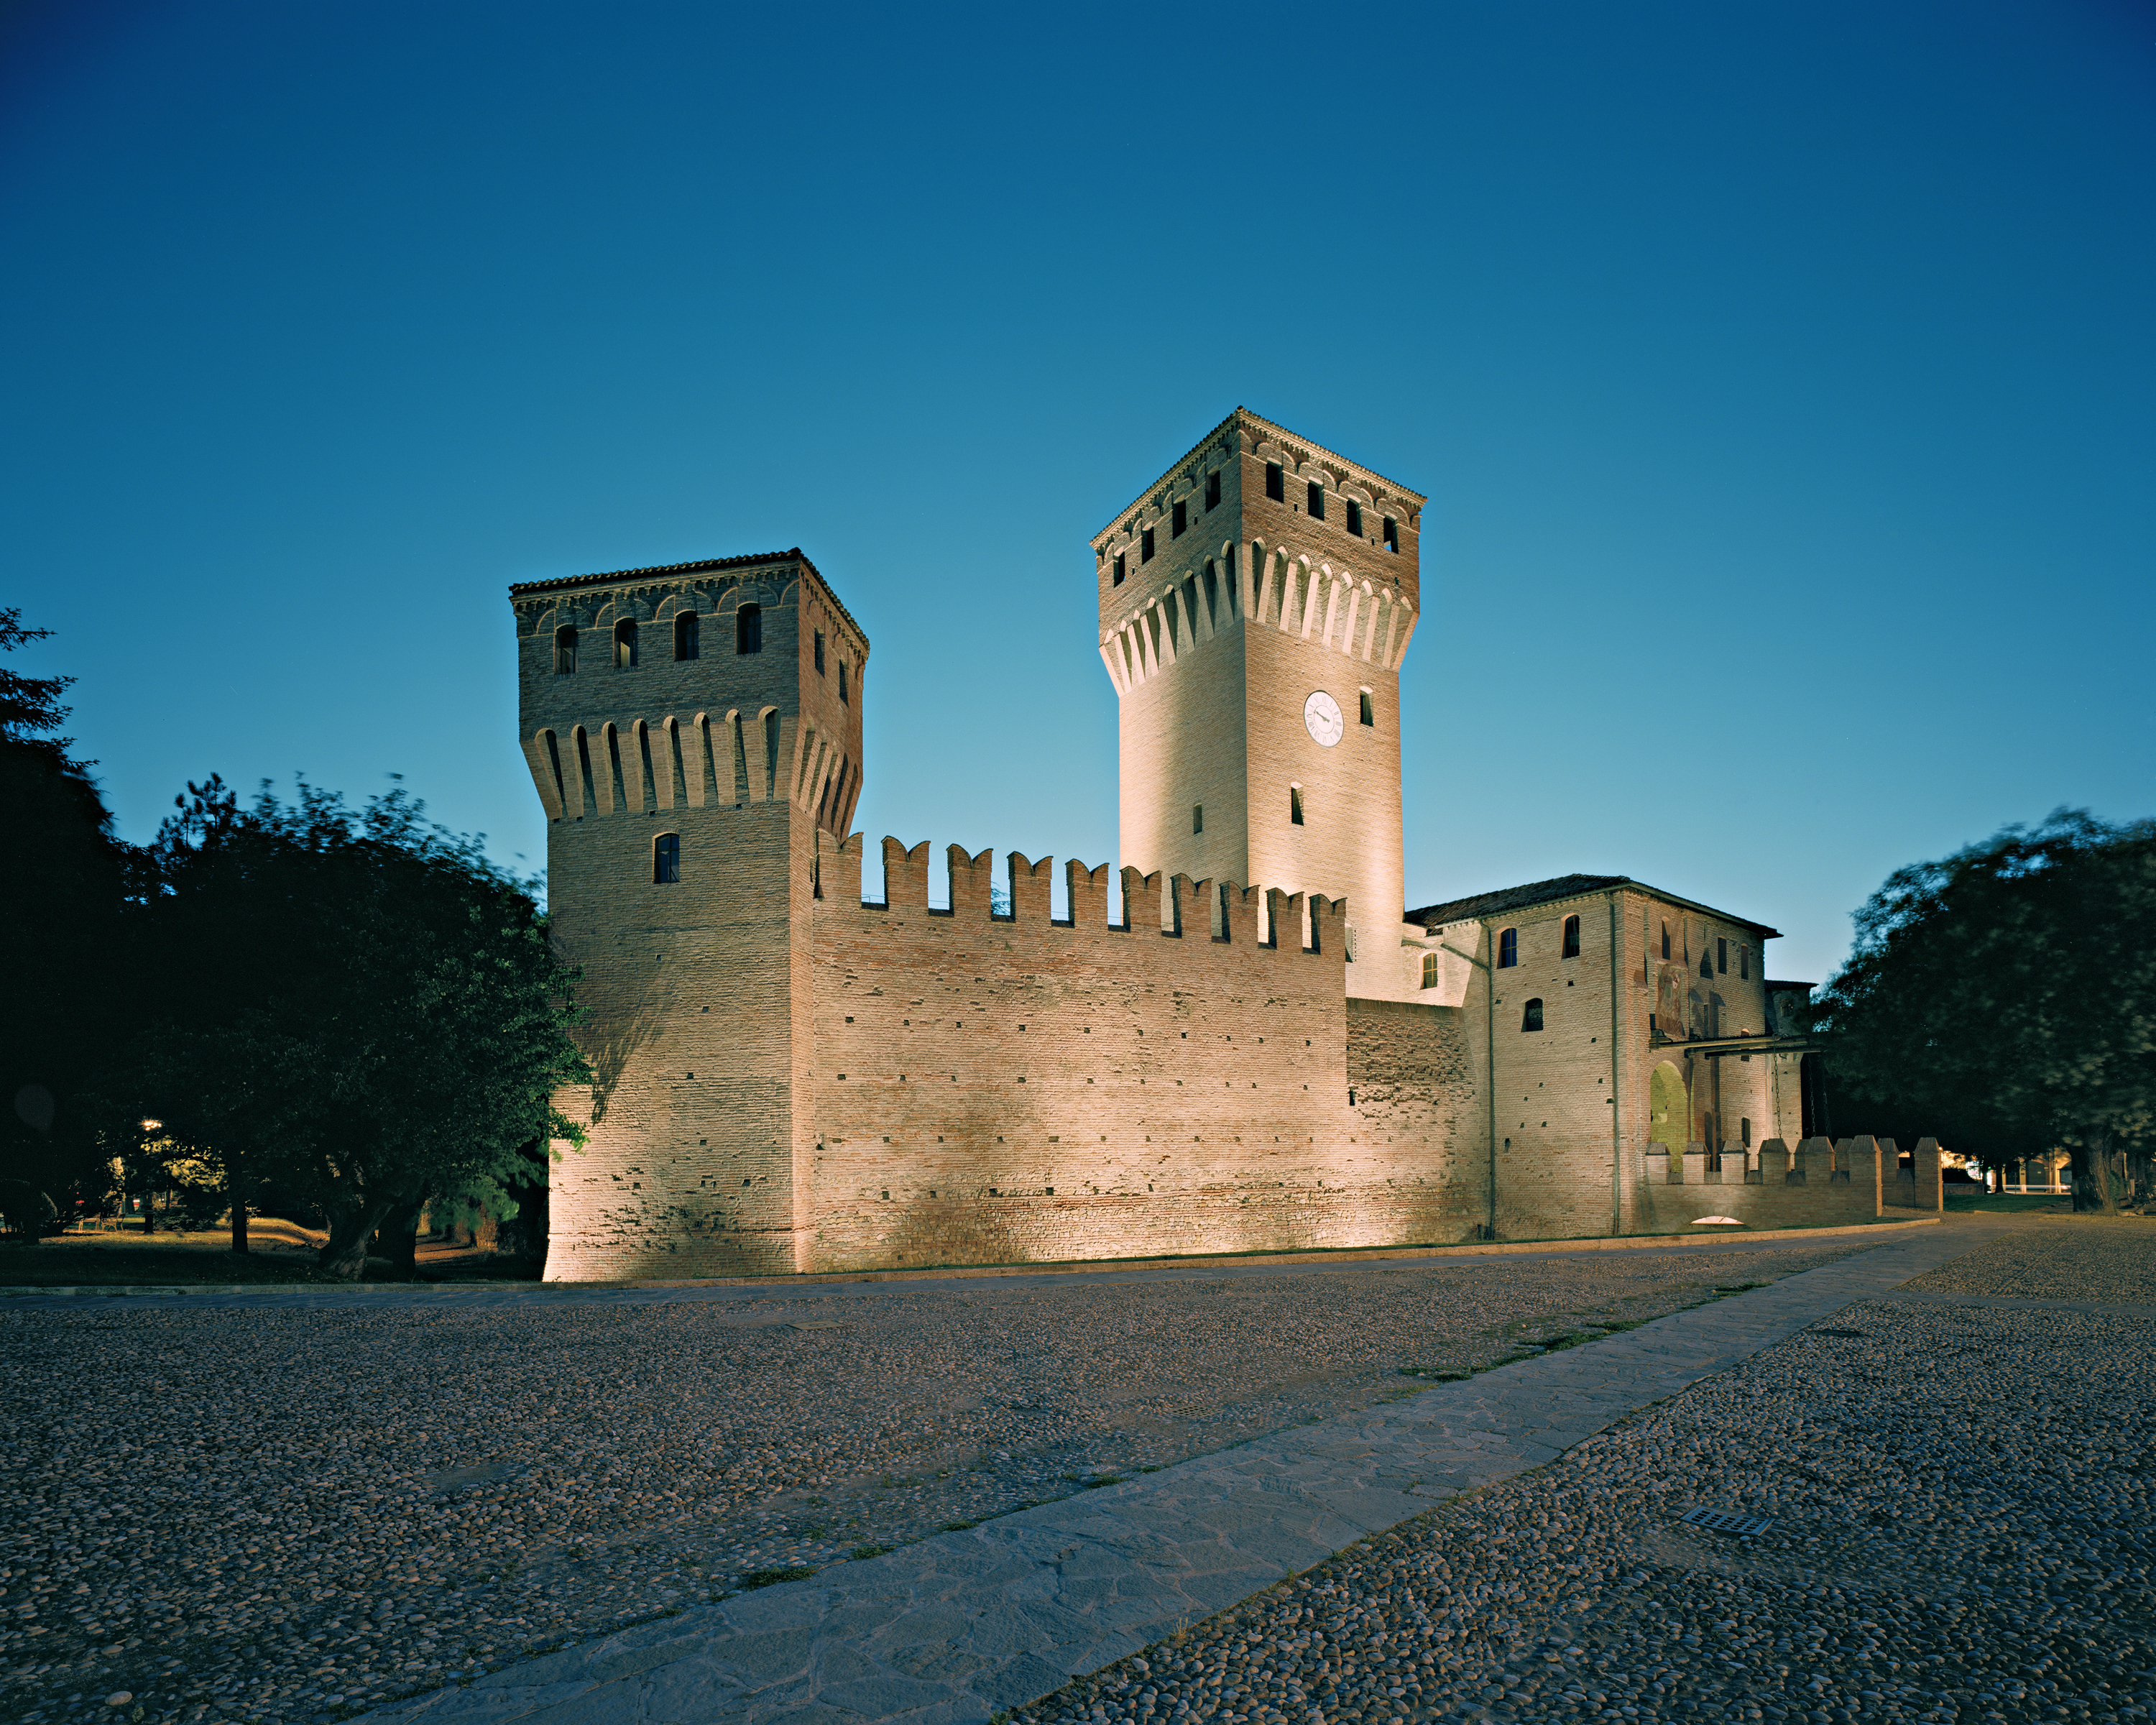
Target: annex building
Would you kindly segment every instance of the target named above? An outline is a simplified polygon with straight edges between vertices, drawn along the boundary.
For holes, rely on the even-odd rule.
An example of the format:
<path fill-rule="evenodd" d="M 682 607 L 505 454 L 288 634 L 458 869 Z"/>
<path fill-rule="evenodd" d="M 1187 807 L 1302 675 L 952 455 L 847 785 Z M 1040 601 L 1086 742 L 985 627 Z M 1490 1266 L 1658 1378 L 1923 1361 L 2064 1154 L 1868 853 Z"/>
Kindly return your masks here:
<path fill-rule="evenodd" d="M 1419 494 L 1239 408 L 1094 538 L 1099 655 L 1120 699 L 1120 917 L 1111 922 L 1108 865 L 1064 864 L 1069 916 L 1052 917 L 1050 860 L 948 851 L 948 906 L 932 906 L 930 847 L 882 839 L 883 901 L 862 900 L 863 838 L 850 829 L 865 773 L 861 713 L 870 642 L 826 579 L 798 550 L 516 585 L 523 747 L 547 817 L 552 925 L 582 983 L 593 1086 L 558 1099 L 590 1138 L 554 1165 L 547 1279 L 593 1280 L 1353 1246 L 1679 1230 L 1708 1214 L 1752 1221 L 1851 1220 L 1895 1199 L 1893 1152 L 1807 1139 L 1802 1048 L 1779 1017 L 1805 988 L 1766 979 L 1767 926 L 1617 876 L 1573 875 L 1411 911 L 1404 906 L 1399 677 L 1420 619 Z"/>

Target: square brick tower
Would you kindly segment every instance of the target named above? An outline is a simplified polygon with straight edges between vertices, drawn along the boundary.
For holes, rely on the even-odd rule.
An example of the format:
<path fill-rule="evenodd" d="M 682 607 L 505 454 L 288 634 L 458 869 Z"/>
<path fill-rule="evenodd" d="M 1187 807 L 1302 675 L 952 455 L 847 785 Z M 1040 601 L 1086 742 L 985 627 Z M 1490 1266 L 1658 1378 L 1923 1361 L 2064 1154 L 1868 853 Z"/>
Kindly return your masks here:
<path fill-rule="evenodd" d="M 1346 898 L 1352 953 L 1348 992 L 1359 999 L 1415 999 L 1421 952 L 1399 945 L 1404 902 L 1399 668 L 1419 618 L 1419 527 L 1424 497 L 1240 408 L 1095 538 L 1101 656 L 1120 697 L 1121 848 L 1124 864 L 1142 870 Z M 1276 939 L 1307 943 L 1307 932 L 1281 931 Z"/>
<path fill-rule="evenodd" d="M 590 1143 L 553 1169 L 548 1280 L 794 1271 L 806 1246 L 801 1220 L 814 1141 L 806 1108 L 809 909 L 820 888 L 820 860 L 846 829 L 862 783 L 861 685 L 867 639 L 799 550 L 513 586 L 524 752 L 548 817 L 549 910 L 557 945 L 583 973 L 578 998 L 588 1017 L 578 1038 L 595 1071 L 595 1084 L 558 1098 L 563 1112 L 588 1122 Z"/>

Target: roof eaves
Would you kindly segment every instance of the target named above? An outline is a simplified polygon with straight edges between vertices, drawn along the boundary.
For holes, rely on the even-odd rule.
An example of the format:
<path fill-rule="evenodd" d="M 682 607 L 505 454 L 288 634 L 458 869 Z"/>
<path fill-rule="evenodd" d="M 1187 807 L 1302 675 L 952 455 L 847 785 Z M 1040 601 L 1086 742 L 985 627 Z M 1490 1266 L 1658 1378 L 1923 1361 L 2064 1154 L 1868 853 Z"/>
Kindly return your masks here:
<path fill-rule="evenodd" d="M 511 598 L 649 578 L 788 562 L 796 563 L 814 578 L 825 600 L 846 620 L 860 639 L 865 650 L 869 647 L 868 637 L 816 567 L 798 546 L 788 550 L 578 575 L 555 579 L 510 584 Z"/>
<path fill-rule="evenodd" d="M 1498 911 L 1529 908 L 1571 897 L 1591 897 L 1614 891 L 1632 890 L 1671 906 L 1685 908 L 1758 932 L 1768 939 L 1780 937 L 1780 932 L 1769 925 L 1666 891 L 1630 877 L 1576 875 L 1465 897 L 1407 912 L 1406 921 L 1450 922 L 1481 918 Z"/>

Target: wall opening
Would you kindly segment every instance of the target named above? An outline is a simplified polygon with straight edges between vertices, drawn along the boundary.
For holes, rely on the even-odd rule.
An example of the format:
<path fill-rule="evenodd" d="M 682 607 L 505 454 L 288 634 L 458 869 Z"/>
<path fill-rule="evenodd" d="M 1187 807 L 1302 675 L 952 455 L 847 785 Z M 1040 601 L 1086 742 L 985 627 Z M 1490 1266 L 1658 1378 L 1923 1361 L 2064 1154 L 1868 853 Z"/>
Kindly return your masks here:
<path fill-rule="evenodd" d="M 1304 801 L 1301 788 L 1298 786 L 1291 786 L 1291 824 L 1300 825 L 1305 824 Z"/>
<path fill-rule="evenodd" d="M 737 654 L 742 655 L 761 653 L 762 643 L 762 611 L 760 605 L 745 604 L 737 608 L 736 616 Z"/>
<path fill-rule="evenodd" d="M 674 656 L 676 661 L 695 660 L 700 658 L 701 618 L 697 613 L 691 611 L 677 613 L 674 623 Z"/>
<path fill-rule="evenodd" d="M 660 834 L 654 838 L 653 850 L 653 884 L 678 884 L 680 878 L 680 838 L 676 834 Z"/>
<path fill-rule="evenodd" d="M 1421 988 L 1427 989 L 1440 986 L 1440 956 L 1433 952 L 1424 955 L 1421 966 Z"/>
<path fill-rule="evenodd" d="M 1515 968 L 1518 962 L 1518 931 L 1515 927 L 1501 931 L 1498 940 L 1497 968 Z"/>
<path fill-rule="evenodd" d="M 1540 1032 L 1544 1029 L 1543 999 L 1537 998 L 1525 1002 L 1521 1027 L 1522 1033 Z"/>
<path fill-rule="evenodd" d="M 1568 916 L 1563 919 L 1561 957 L 1568 959 L 1579 957 L 1581 949 L 1581 917 L 1576 914 Z"/>
<path fill-rule="evenodd" d="M 625 619 L 615 624 L 613 634 L 614 665 L 616 669 L 634 669 L 639 665 L 639 634 L 637 624 L 634 620 Z"/>
<path fill-rule="evenodd" d="M 573 626 L 565 626 L 556 629 L 554 639 L 554 668 L 556 675 L 572 675 L 575 672 L 578 632 Z"/>

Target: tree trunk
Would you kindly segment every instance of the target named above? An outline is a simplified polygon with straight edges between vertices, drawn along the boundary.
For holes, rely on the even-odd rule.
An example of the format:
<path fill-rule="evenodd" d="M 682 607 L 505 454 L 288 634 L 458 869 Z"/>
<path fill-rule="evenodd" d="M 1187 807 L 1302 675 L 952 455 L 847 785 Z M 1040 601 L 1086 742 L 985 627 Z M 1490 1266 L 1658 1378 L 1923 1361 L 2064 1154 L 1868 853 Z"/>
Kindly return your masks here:
<path fill-rule="evenodd" d="M 2115 1214 L 2118 1208 L 2113 1192 L 2107 1132 L 2090 1133 L 2086 1142 L 2074 1146 L 2069 1150 L 2073 1182 L 2071 1205 L 2073 1211 Z"/>
<path fill-rule="evenodd" d="M 383 1215 L 389 1210 L 392 1200 L 386 1199 L 360 1199 L 332 1204 L 329 1209 L 329 1236 L 318 1259 L 318 1268 L 326 1276 L 357 1282 L 363 1276 L 367 1244 Z"/>
<path fill-rule="evenodd" d="M 392 1206 L 378 1225 L 378 1234 L 382 1247 L 382 1255 L 389 1259 L 399 1280 L 416 1280 L 416 1250 L 418 1226 L 424 1209 L 424 1200 Z"/>
<path fill-rule="evenodd" d="M 151 1187 L 146 1189 L 143 1197 L 143 1230 L 146 1236 L 156 1232 L 155 1196 L 155 1189 Z"/>
<path fill-rule="evenodd" d="M 235 1197 L 231 1209 L 231 1252 L 245 1255 L 249 1253 L 247 1207 L 244 1198 Z"/>

